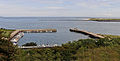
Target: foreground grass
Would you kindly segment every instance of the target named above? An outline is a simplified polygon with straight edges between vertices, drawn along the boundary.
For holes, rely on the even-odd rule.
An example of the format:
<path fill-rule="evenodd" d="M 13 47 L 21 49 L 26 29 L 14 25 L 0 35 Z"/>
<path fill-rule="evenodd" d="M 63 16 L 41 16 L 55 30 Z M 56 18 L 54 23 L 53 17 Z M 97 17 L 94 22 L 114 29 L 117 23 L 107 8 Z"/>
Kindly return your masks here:
<path fill-rule="evenodd" d="M 2 37 L 9 38 L 11 33 L 15 30 L 4 29 L 0 29 L 1 38 Z"/>

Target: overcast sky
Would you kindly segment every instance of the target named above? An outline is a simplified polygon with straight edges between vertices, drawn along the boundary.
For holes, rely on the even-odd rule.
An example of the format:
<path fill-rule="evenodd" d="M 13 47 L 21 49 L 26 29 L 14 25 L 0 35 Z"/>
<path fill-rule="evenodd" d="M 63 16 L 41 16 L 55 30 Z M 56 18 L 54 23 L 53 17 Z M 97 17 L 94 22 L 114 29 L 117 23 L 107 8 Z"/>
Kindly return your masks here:
<path fill-rule="evenodd" d="M 69 17 L 70 16 L 75 16 L 80 17 L 78 16 L 82 17 L 80 16 L 85 17 L 120 17 L 120 0 L 0 0 L 0 16 L 61 16 L 59 17 L 63 16 L 61 17 L 65 16 Z"/>

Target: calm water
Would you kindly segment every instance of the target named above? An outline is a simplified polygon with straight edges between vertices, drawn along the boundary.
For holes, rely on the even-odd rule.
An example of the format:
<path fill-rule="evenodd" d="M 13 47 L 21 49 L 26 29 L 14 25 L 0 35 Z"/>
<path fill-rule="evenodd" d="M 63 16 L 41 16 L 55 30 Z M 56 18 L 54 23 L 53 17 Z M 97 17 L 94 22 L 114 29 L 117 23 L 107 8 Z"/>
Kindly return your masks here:
<path fill-rule="evenodd" d="M 87 21 L 86 21 L 82 19 L 86 19 L 88 18 L 69 17 L 71 18 L 67 17 L 66 18 L 64 17 L 59 18 L 57 17 L 52 18 L 46 17 L 33 17 L 29 18 L 31 17 L 26 18 L 22 17 L 17 18 L 13 17 L 14 18 L 0 18 L 0 27 L 4 28 L 17 29 L 43 29 L 50 28 L 57 29 L 57 32 L 55 33 L 26 33 L 25 36 L 17 43 L 20 45 L 30 42 L 35 42 L 39 45 L 44 44 L 50 44 L 48 45 L 56 44 L 60 45 L 64 43 L 68 43 L 66 42 L 80 39 L 90 38 L 89 37 L 78 33 L 70 32 L 69 29 L 71 28 L 75 28 L 75 27 L 79 28 L 83 30 L 86 30 L 91 32 L 105 34 L 120 35 L 120 22 L 103 22 Z"/>

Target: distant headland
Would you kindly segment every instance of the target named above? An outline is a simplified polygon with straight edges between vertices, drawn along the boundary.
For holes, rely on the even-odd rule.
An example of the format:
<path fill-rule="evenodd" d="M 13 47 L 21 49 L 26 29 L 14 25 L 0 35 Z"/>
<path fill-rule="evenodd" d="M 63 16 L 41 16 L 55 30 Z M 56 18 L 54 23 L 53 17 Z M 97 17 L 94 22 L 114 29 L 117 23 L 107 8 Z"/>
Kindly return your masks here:
<path fill-rule="evenodd" d="M 120 22 L 120 19 L 108 18 L 89 18 L 88 20 L 96 21 L 103 22 Z"/>

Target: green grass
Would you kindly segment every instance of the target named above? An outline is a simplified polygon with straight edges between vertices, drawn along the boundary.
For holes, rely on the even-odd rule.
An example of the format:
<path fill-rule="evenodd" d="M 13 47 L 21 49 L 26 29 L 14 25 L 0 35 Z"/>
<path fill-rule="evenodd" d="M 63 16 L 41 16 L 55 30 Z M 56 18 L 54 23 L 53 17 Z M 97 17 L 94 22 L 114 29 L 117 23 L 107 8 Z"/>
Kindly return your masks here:
<path fill-rule="evenodd" d="M 9 38 L 11 33 L 15 30 L 4 29 L 0 29 L 0 34 L 2 37 Z"/>

